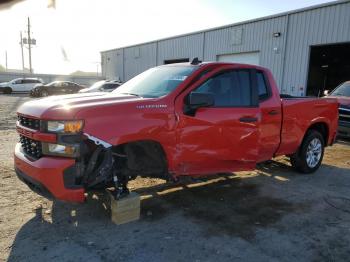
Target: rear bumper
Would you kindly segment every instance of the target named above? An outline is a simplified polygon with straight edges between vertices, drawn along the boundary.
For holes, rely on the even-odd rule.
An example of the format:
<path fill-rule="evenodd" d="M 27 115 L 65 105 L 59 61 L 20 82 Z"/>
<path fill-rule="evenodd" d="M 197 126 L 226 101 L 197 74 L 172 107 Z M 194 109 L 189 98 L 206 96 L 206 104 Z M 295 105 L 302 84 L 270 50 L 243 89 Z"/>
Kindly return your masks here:
<path fill-rule="evenodd" d="M 338 136 L 345 137 L 350 137 L 350 123 L 348 122 L 343 121 L 339 121 L 338 130 Z"/>
<path fill-rule="evenodd" d="M 15 148 L 14 163 L 17 176 L 24 182 L 34 191 L 47 198 L 53 198 L 66 201 L 75 202 L 83 202 L 85 199 L 85 192 L 84 188 L 78 188 L 70 189 L 65 187 L 64 180 L 64 171 L 75 165 L 75 160 L 71 159 L 54 157 L 43 157 L 34 161 L 28 158 L 21 150 L 21 144 L 18 143 Z"/>

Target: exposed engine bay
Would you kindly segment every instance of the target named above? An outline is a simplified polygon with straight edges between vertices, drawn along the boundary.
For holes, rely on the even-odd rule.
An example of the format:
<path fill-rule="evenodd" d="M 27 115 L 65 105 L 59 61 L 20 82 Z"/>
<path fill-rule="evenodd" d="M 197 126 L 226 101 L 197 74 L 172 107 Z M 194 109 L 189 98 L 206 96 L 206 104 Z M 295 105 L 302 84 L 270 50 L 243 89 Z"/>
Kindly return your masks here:
<path fill-rule="evenodd" d="M 82 152 L 82 157 L 80 160 L 80 172 L 77 172 L 76 183 L 83 185 L 86 190 L 109 188 L 114 188 L 111 192 L 117 200 L 129 194 L 128 181 L 135 179 L 137 176 L 150 177 L 155 177 L 169 180 L 170 178 L 167 172 L 167 166 L 164 154 L 159 146 L 153 142 L 149 141 L 143 141 L 135 142 L 114 147 L 110 144 L 102 140 L 88 134 L 84 133 L 88 145 Z"/>

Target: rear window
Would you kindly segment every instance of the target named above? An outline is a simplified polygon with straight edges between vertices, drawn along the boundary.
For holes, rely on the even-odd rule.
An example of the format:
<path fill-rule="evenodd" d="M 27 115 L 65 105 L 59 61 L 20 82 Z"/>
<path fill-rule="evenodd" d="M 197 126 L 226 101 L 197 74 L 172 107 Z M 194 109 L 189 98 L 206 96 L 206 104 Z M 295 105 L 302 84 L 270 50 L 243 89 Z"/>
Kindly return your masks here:
<path fill-rule="evenodd" d="M 267 86 L 264 75 L 262 72 L 257 72 L 257 79 L 258 91 L 259 99 L 261 100 L 267 98 L 268 96 L 269 95 Z"/>

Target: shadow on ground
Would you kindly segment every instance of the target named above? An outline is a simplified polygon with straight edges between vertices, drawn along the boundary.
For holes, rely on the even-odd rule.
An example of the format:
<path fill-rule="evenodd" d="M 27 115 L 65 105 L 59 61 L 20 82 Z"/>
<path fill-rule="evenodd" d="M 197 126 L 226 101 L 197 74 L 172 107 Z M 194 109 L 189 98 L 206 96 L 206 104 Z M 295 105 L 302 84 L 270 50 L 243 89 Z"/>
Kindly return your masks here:
<path fill-rule="evenodd" d="M 185 226 L 177 224 L 176 219 L 169 223 L 168 217 L 178 213 L 186 219 L 181 222 L 190 221 L 201 228 L 203 240 L 207 240 L 211 237 L 222 237 L 237 238 L 253 243 L 257 229 L 261 228 L 272 227 L 284 216 L 289 213 L 307 212 L 309 208 L 308 203 L 289 202 L 283 199 L 261 194 L 260 187 L 268 177 L 259 174 L 259 172 L 272 174 L 282 170 L 284 174 L 292 169 L 287 165 L 275 161 L 271 161 L 259 167 L 258 174 L 253 176 L 239 177 L 232 174 L 227 174 L 185 183 L 165 184 L 149 187 L 139 188 L 134 190 L 143 196 L 141 216 L 140 221 L 121 226 L 117 226 L 111 223 L 110 218 L 109 202 L 105 194 L 97 193 L 90 195 L 86 204 L 71 204 L 53 201 L 52 210 L 39 207 L 35 210 L 35 216 L 22 226 L 13 243 L 9 261 L 47 259 L 60 261 L 82 259 L 87 261 L 102 260 L 109 260 L 114 249 L 126 242 L 132 246 L 132 240 L 147 227 L 158 227 L 164 223 L 164 232 L 177 234 L 175 228 Z M 293 183 L 294 175 L 288 175 L 288 183 Z M 102 243 L 96 248 L 96 242 Z M 154 239 L 151 235 L 145 238 Z"/>
<path fill-rule="evenodd" d="M 343 145 L 350 146 L 350 138 L 346 137 L 338 137 L 336 143 Z"/>

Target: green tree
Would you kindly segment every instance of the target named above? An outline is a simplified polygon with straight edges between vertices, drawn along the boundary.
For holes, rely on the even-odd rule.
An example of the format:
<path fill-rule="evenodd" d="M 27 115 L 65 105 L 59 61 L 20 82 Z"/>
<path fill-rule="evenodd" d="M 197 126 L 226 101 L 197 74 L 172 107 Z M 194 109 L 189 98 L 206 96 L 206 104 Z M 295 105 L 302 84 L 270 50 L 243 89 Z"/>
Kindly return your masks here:
<path fill-rule="evenodd" d="M 0 72 L 2 72 L 6 71 L 5 67 L 0 64 Z"/>

